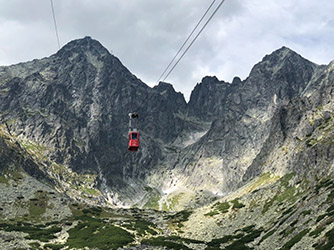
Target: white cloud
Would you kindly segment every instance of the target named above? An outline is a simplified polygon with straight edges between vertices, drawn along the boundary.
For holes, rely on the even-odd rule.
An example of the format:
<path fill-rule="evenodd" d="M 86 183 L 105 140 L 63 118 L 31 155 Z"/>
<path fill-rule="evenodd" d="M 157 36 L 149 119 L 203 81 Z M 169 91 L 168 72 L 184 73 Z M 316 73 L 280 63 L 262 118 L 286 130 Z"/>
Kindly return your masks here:
<path fill-rule="evenodd" d="M 264 55 L 283 46 L 287 46 L 314 62 L 321 64 L 325 64 L 334 59 L 334 47 L 332 46 L 334 38 L 334 1 L 322 0 L 315 1 L 295 0 L 282 1 L 272 0 L 226 0 L 210 23 L 167 80 L 172 83 L 177 91 L 183 92 L 188 99 L 192 88 L 206 75 L 216 75 L 220 80 L 231 81 L 234 76 L 247 77 L 253 65 L 262 59 Z M 60 39 L 62 45 L 72 40 L 89 35 L 98 40 L 118 57 L 128 69 L 152 87 L 160 75 L 211 2 L 198 0 L 135 0 L 127 1 L 105 0 L 54 0 Z M 48 56 L 56 52 L 57 46 L 52 17 L 50 2 L 43 0 L 26 1 L 18 0 L 0 0 L 0 65 L 6 65 Z M 220 1 L 215 1 L 217 6 Z"/>

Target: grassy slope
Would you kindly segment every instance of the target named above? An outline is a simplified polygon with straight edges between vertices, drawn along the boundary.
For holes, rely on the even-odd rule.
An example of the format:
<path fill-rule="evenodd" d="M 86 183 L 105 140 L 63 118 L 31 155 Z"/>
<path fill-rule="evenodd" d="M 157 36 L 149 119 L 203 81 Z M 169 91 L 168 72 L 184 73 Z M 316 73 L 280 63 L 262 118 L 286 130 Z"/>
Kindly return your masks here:
<path fill-rule="evenodd" d="M 7 199 L 0 202 L 0 235 L 6 235 L 7 240 L 1 239 L 0 244 L 9 248 L 14 245 L 24 248 L 40 249 L 44 246 L 53 249 L 69 248 L 95 247 L 103 249 L 143 245 L 160 246 L 165 246 L 176 249 L 198 248 L 217 249 L 221 248 L 230 249 L 266 249 L 274 247 L 278 249 L 302 248 L 306 246 L 312 246 L 318 249 L 329 249 L 333 248 L 334 208 L 334 181 L 330 178 L 309 179 L 290 173 L 281 178 L 268 174 L 264 174 L 257 178 L 223 199 L 203 208 L 183 211 L 176 213 L 164 213 L 152 210 L 131 209 L 127 210 L 115 210 L 97 207 L 92 207 L 79 203 L 74 203 L 62 194 L 56 192 L 53 188 L 38 181 L 30 176 L 21 168 L 29 154 L 21 148 L 7 135 L 2 131 L 0 135 L 1 149 L 1 159 L 0 188 Z M 317 144 L 322 143 L 318 139 Z"/>

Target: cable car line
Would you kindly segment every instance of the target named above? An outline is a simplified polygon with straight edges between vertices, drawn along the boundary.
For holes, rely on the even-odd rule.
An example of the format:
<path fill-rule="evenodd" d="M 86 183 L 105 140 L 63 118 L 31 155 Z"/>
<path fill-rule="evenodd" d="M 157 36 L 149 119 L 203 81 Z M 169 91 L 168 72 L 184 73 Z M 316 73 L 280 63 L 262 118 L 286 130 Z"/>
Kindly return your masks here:
<path fill-rule="evenodd" d="M 197 28 L 200 24 L 211 8 L 215 2 L 217 0 L 213 0 L 213 1 L 208 8 L 196 25 L 192 31 L 182 45 L 178 51 L 170 62 L 166 68 L 160 76 L 157 82 L 156 81 L 157 85 L 161 79 L 166 72 L 174 61 L 184 47 L 191 37 Z"/>
<path fill-rule="evenodd" d="M 58 31 L 56 20 L 55 13 L 54 9 L 53 0 L 50 0 L 52 10 L 53 18 L 55 29 L 56 35 L 58 46 L 59 50 L 60 49 L 60 45 Z"/>
<path fill-rule="evenodd" d="M 168 73 L 163 80 L 164 81 L 166 80 L 169 75 L 170 75 L 177 65 L 181 60 L 193 44 L 205 28 L 210 21 L 212 20 L 213 16 L 214 16 L 225 1 L 226 0 L 222 0 L 220 4 L 217 7 L 209 18 L 198 33 L 188 46 L 186 49 Z"/>

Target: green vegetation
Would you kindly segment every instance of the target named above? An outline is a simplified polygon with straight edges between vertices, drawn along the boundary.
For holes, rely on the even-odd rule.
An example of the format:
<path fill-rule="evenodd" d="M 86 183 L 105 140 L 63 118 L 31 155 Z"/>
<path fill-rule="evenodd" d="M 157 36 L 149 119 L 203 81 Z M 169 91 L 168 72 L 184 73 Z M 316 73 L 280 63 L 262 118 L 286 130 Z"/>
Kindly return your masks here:
<path fill-rule="evenodd" d="M 219 214 L 223 214 L 228 212 L 231 205 L 230 205 L 228 201 L 224 201 L 226 202 L 219 202 L 215 203 L 212 207 L 213 210 L 205 214 L 205 216 L 213 216 Z M 233 205 L 232 204 L 232 209 L 239 209 L 243 207 L 245 207 L 245 205 L 238 201 L 240 200 L 236 199 L 231 201 L 230 201 Z"/>
<path fill-rule="evenodd" d="M 83 215 L 83 211 L 81 211 L 85 208 L 84 207 L 82 204 L 76 203 L 71 203 L 73 204 L 69 204 L 69 209 L 70 207 L 73 216 L 76 217 L 81 216 Z"/>
<path fill-rule="evenodd" d="M 334 211 L 334 204 L 333 204 L 325 211 L 328 213 L 330 213 Z"/>
<path fill-rule="evenodd" d="M 294 208 L 296 207 L 292 206 L 286 210 L 282 213 L 283 216 L 288 214 L 292 214 L 290 213 L 294 212 Z"/>
<path fill-rule="evenodd" d="M 191 215 L 193 211 L 191 210 L 185 210 L 181 211 L 176 213 L 177 214 L 167 216 L 167 219 L 174 220 L 178 220 L 176 221 L 182 222 L 187 221 L 190 215 Z"/>
<path fill-rule="evenodd" d="M 24 178 L 22 173 L 18 170 L 14 169 L 6 169 L 2 175 L 0 175 L 0 183 L 5 183 L 3 184 L 9 185 L 9 181 L 11 180 L 17 183 L 22 182 L 20 181 Z"/>
<path fill-rule="evenodd" d="M 99 216 L 100 216 L 103 210 L 101 207 L 91 207 L 89 208 L 83 208 L 82 211 L 84 214 L 88 214 L 88 213 L 92 215 Z"/>
<path fill-rule="evenodd" d="M 260 236 L 263 230 L 262 228 L 258 229 L 255 229 L 255 225 L 251 225 L 242 229 L 236 231 L 236 232 L 241 231 L 241 232 L 235 235 L 229 235 L 222 237 L 224 238 L 215 239 L 211 240 L 207 245 L 208 247 L 205 249 L 221 249 L 220 245 L 223 244 L 230 243 L 228 242 L 234 241 L 229 245 L 227 246 L 223 249 L 232 250 L 237 250 L 252 249 L 246 245 L 244 245 L 248 243 L 254 241 L 254 239 Z"/>
<path fill-rule="evenodd" d="M 154 246 L 158 246 L 165 247 L 168 249 L 189 249 L 188 247 L 183 244 L 187 243 L 200 244 L 205 244 L 205 242 L 191 239 L 183 238 L 182 238 L 178 236 L 170 236 L 166 237 L 162 236 L 157 236 L 159 237 L 153 237 L 149 239 L 145 239 L 141 241 L 142 246 L 143 245 Z"/>
<path fill-rule="evenodd" d="M 240 203 L 238 199 L 234 199 L 236 200 L 232 200 L 231 202 L 233 205 L 232 209 L 239 209 L 243 207 L 245 207 L 245 205 L 241 203 Z"/>
<path fill-rule="evenodd" d="M 48 149 L 44 146 L 40 145 L 38 145 L 29 141 L 28 141 L 24 143 L 22 143 L 22 146 L 27 150 L 31 150 L 35 152 L 42 152 Z"/>
<path fill-rule="evenodd" d="M 319 236 L 326 228 L 329 225 L 334 222 L 334 214 L 333 193 L 333 189 L 330 194 L 328 196 L 325 202 L 331 204 L 327 209 L 325 213 L 323 214 L 318 216 L 316 220 L 316 223 L 321 222 L 319 226 L 311 232 L 310 233 L 309 235 L 314 237 L 315 238 Z M 334 188 L 334 184 L 332 179 L 325 179 L 320 182 L 316 187 L 316 193 L 319 193 L 320 189 L 326 188 L 328 190 Z"/>
<path fill-rule="evenodd" d="M 33 248 L 31 249 L 40 249 L 40 244 L 37 242 L 32 242 L 28 244 Z"/>
<path fill-rule="evenodd" d="M 43 145 L 40 145 L 34 142 L 27 140 L 20 140 L 20 144 L 25 150 L 27 152 L 33 156 L 33 157 L 43 161 L 49 161 L 47 157 L 46 158 L 46 154 L 48 150 L 48 148 Z"/>
<path fill-rule="evenodd" d="M 236 231 L 240 231 L 241 230 L 243 232 L 248 233 L 252 233 L 254 231 L 255 225 L 251 225 L 249 226 L 248 226 L 238 230 Z"/>
<path fill-rule="evenodd" d="M 283 239 L 287 237 L 291 234 L 293 233 L 296 228 L 294 227 L 290 227 L 292 226 L 288 227 L 284 230 L 281 232 L 280 231 L 280 235 L 284 236 L 282 237 Z"/>
<path fill-rule="evenodd" d="M 230 204 L 227 202 L 222 202 L 224 203 L 217 202 L 213 207 L 215 210 L 220 212 L 221 213 L 227 213 L 230 207 Z"/>
<path fill-rule="evenodd" d="M 305 216 L 311 214 L 312 212 L 312 210 L 310 209 L 308 210 L 306 210 L 301 213 L 301 214 Z"/>
<path fill-rule="evenodd" d="M 334 222 L 334 214 L 328 213 L 321 216 L 321 219 L 319 219 L 320 216 L 318 217 L 317 222 L 322 220 L 324 217 L 328 216 L 326 220 L 322 222 L 321 223 L 316 229 L 311 232 L 310 233 L 309 235 L 314 237 L 315 238 L 320 235 L 321 232 L 326 229 L 327 226 Z"/>
<path fill-rule="evenodd" d="M 46 249 L 59 250 L 65 247 L 63 246 L 65 245 L 55 244 L 45 244 L 44 246 Z"/>
<path fill-rule="evenodd" d="M 135 231 L 138 235 L 143 236 L 147 234 L 156 235 L 158 231 L 154 230 L 155 226 L 153 223 L 143 220 L 138 219 L 138 220 L 133 221 L 126 225 L 122 225 L 126 228 Z"/>
<path fill-rule="evenodd" d="M 157 210 L 159 210 L 159 201 L 161 198 L 161 196 L 159 192 L 152 192 L 150 195 L 149 199 L 144 206 L 144 208 L 151 208 Z"/>
<path fill-rule="evenodd" d="M 36 219 L 38 218 L 45 213 L 48 203 L 49 198 L 48 196 L 48 192 L 43 191 L 37 192 L 39 191 L 35 192 L 35 198 L 33 198 L 29 200 L 29 212 L 30 216 L 32 219 Z"/>
<path fill-rule="evenodd" d="M 101 195 L 100 191 L 90 184 L 94 183 L 97 175 L 89 173 L 85 174 L 79 173 L 73 171 L 68 167 L 64 165 L 60 164 L 57 164 L 53 162 L 49 162 L 51 166 L 47 169 L 54 175 L 59 175 L 63 177 L 63 181 L 69 184 L 70 184 L 71 188 L 78 191 L 83 191 L 80 195 L 84 198 L 92 196 L 97 196 Z"/>
<path fill-rule="evenodd" d="M 168 198 L 169 208 L 169 210 L 173 210 L 179 203 L 179 201 L 183 195 L 185 195 L 184 193 L 181 193 L 177 194 L 170 198 Z"/>
<path fill-rule="evenodd" d="M 285 244 L 283 246 L 281 249 L 282 250 L 286 250 L 291 249 L 291 247 L 300 241 L 310 230 L 311 229 L 306 229 L 300 232 L 291 239 Z"/>
<path fill-rule="evenodd" d="M 284 176 L 279 180 L 282 186 L 287 187 L 289 186 L 289 183 L 292 178 L 297 174 L 293 173 L 290 173 L 288 174 L 287 174 Z"/>
<path fill-rule="evenodd" d="M 8 180 L 5 176 L 1 175 L 0 176 L 0 183 L 2 183 L 8 185 L 9 185 Z"/>
<path fill-rule="evenodd" d="M 145 188 L 144 188 L 146 192 L 153 192 L 153 188 L 152 188 L 149 186 L 145 186 Z"/>
<path fill-rule="evenodd" d="M 316 186 L 316 193 L 318 194 L 320 190 L 320 189 L 325 188 L 334 188 L 334 181 L 330 178 L 326 179 L 325 179 L 319 182 Z"/>
<path fill-rule="evenodd" d="M 120 228 L 105 222 L 101 220 L 90 217 L 82 217 L 83 221 L 80 222 L 77 226 L 73 228 L 68 231 L 69 237 L 65 245 L 71 248 L 84 248 L 82 247 L 105 249 L 116 249 L 124 246 L 134 241 L 133 235 L 123 229 Z"/>
<path fill-rule="evenodd" d="M 103 219 L 108 218 L 112 218 L 116 216 L 117 216 L 112 209 L 105 208 L 99 207 L 88 207 L 83 204 L 79 203 L 73 203 L 69 205 L 73 216 L 74 217 L 69 219 L 74 220 L 86 220 L 92 217 Z M 66 223 L 70 224 L 72 222 L 70 221 L 66 221 Z M 125 215 L 122 217 L 130 217 L 126 215 Z"/>
<path fill-rule="evenodd" d="M 294 213 L 296 211 L 292 209 L 294 209 L 294 205 L 293 207 L 289 208 L 287 211 L 283 212 L 282 216 L 279 218 L 277 222 L 279 222 L 278 224 L 279 226 L 283 225 Z M 285 217 L 283 220 L 282 218 L 285 216 Z"/>
<path fill-rule="evenodd" d="M 126 219 L 124 220 L 115 222 L 114 220 L 110 220 L 110 218 L 119 217 L 113 210 L 99 207 L 88 207 L 83 204 L 77 203 L 72 203 L 70 207 L 74 216 L 66 223 L 73 221 L 79 221 L 78 225 L 68 231 L 69 237 L 67 241 L 64 245 L 65 247 L 74 248 L 83 248 L 83 247 L 103 249 L 117 249 L 117 248 L 129 245 L 134 242 L 135 238 L 150 237 L 159 233 L 159 231 L 154 223 L 141 218 L 140 213 L 137 214 L 139 210 L 133 208 L 129 210 L 131 215 L 120 215 Z M 188 218 L 190 214 L 185 212 L 180 212 L 170 217 L 177 223 Z"/>
<path fill-rule="evenodd" d="M 295 176 L 295 173 L 291 173 L 284 176 L 280 179 L 281 189 L 281 190 L 277 192 L 273 198 L 264 205 L 262 212 L 262 214 L 266 213 L 275 202 L 279 204 L 283 203 L 284 202 L 290 202 L 292 203 L 297 200 L 298 196 L 296 195 L 302 195 L 298 193 L 297 192 L 297 188 L 294 186 L 290 186 L 289 183 L 291 179 Z"/>
<path fill-rule="evenodd" d="M 194 211 L 190 210 L 184 210 L 172 215 L 167 216 L 168 223 L 171 225 L 172 224 L 176 224 L 179 228 L 183 227 L 183 223 L 182 222 L 188 221 L 188 219 L 192 213 Z"/>
<path fill-rule="evenodd" d="M 321 220 L 327 216 L 327 214 L 323 214 L 319 216 L 318 216 L 316 220 L 317 223 L 321 221 Z"/>
<path fill-rule="evenodd" d="M 317 248 L 315 249 L 322 250 L 330 250 L 334 248 L 334 228 L 330 230 L 325 234 L 325 236 L 327 239 L 327 241 L 325 242 L 321 242 L 323 243 L 316 246 L 313 246 Z"/>
<path fill-rule="evenodd" d="M 181 243 L 179 243 L 175 242 L 175 240 L 168 237 L 155 237 L 157 238 L 144 239 L 141 243 L 142 245 L 155 246 L 162 246 L 167 248 L 168 249 L 190 249 Z"/>
<path fill-rule="evenodd" d="M 28 239 L 35 240 L 39 240 L 45 242 L 47 242 L 52 239 L 56 238 L 54 234 L 61 231 L 61 228 L 56 226 L 50 227 L 46 227 L 43 225 L 34 225 L 27 223 L 20 223 L 18 222 L 17 224 L 13 224 L 1 223 L 0 225 L 0 229 L 6 231 L 10 232 L 13 231 L 23 232 L 28 234 L 29 235 L 25 237 Z"/>
<path fill-rule="evenodd" d="M 10 178 L 16 182 L 20 182 L 23 178 L 23 176 L 21 172 L 17 171 L 14 171 L 10 173 Z"/>
<path fill-rule="evenodd" d="M 261 239 L 259 243 L 260 243 L 265 240 L 276 232 L 276 229 L 274 229 L 270 231 L 265 234 Z"/>
<path fill-rule="evenodd" d="M 219 213 L 219 212 L 215 210 L 216 211 L 211 211 L 203 215 L 206 216 L 213 216 L 221 213 Z"/>
<path fill-rule="evenodd" d="M 330 194 L 328 196 L 326 200 L 326 202 L 330 202 L 334 200 L 334 190 L 332 190 Z"/>
<path fill-rule="evenodd" d="M 314 238 L 318 237 L 325 228 L 326 227 L 321 226 L 317 228 L 311 232 L 310 232 L 309 236 L 313 236 Z"/>
<path fill-rule="evenodd" d="M 224 244 L 229 242 L 235 239 L 239 239 L 245 236 L 244 235 L 243 233 L 242 233 L 240 233 L 236 235 L 227 235 L 221 238 L 211 240 L 207 245 L 207 246 L 211 248 L 214 247 L 220 247 L 221 244 Z"/>
<path fill-rule="evenodd" d="M 298 222 L 298 219 L 294 221 L 290 224 L 290 227 L 294 227 Z"/>
<path fill-rule="evenodd" d="M 77 189 L 84 192 L 85 193 L 89 195 L 96 196 L 102 195 L 100 194 L 102 193 L 98 190 L 94 188 L 86 187 L 82 186 L 78 186 Z"/>
<path fill-rule="evenodd" d="M 316 140 L 312 138 L 310 138 L 306 140 L 305 143 L 307 147 L 311 147 L 315 145 L 316 145 Z"/>
<path fill-rule="evenodd" d="M 279 178 L 278 176 L 274 176 L 269 173 L 263 173 L 256 179 L 255 183 L 252 183 L 249 188 L 249 191 L 247 192 L 251 192 L 255 193 L 259 191 L 257 188 L 265 184 L 268 184 L 275 181 Z"/>

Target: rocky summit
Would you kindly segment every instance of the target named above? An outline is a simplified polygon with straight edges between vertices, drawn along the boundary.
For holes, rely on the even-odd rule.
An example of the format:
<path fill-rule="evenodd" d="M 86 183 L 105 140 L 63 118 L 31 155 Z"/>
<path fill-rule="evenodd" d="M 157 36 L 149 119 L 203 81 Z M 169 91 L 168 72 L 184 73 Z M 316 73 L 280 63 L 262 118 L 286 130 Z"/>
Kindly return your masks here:
<path fill-rule="evenodd" d="M 171 84 L 163 82 L 152 88 L 133 75 L 121 62 L 97 41 L 89 37 L 70 42 L 50 57 L 0 68 L 0 249 L 248 249 L 333 249 L 334 243 L 334 64 L 318 65 L 309 61 L 288 48 L 283 47 L 264 57 L 262 61 L 255 65 L 245 80 L 235 77 L 231 83 L 219 80 L 216 76 L 206 76 L 195 86 L 187 104 L 182 93 L 176 92 Z M 129 112 L 139 112 L 140 148 L 138 152 L 127 152 Z"/>

